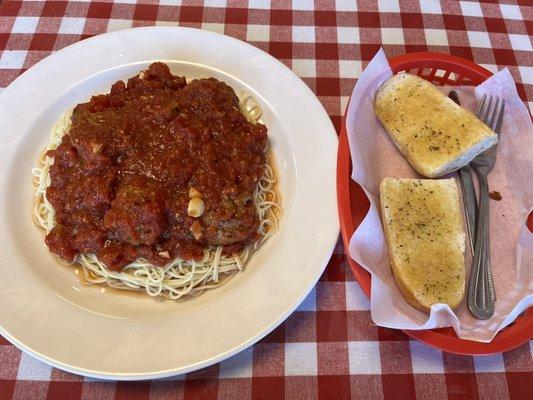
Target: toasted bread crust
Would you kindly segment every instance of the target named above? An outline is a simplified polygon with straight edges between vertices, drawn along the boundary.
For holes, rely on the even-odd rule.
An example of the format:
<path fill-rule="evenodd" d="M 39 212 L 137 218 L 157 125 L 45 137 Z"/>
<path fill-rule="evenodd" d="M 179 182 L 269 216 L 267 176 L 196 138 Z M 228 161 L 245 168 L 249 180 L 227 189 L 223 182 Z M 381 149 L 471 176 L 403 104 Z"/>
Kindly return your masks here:
<path fill-rule="evenodd" d="M 431 83 L 415 75 L 402 73 L 393 76 L 378 89 L 374 104 L 375 113 L 400 151 L 416 171 L 427 177 L 437 177 L 458 169 L 467 164 L 477 155 L 497 143 L 498 137 L 492 130 L 470 112 L 455 103 L 444 95 Z"/>
<path fill-rule="evenodd" d="M 457 307 L 463 299 L 465 290 L 465 263 L 464 259 L 465 241 L 458 191 L 454 179 L 431 180 L 385 178 L 380 184 L 380 194 L 383 224 L 388 246 L 391 267 L 397 283 L 406 301 L 414 307 L 428 313 L 432 304 L 441 303 L 447 304 L 452 308 Z"/>

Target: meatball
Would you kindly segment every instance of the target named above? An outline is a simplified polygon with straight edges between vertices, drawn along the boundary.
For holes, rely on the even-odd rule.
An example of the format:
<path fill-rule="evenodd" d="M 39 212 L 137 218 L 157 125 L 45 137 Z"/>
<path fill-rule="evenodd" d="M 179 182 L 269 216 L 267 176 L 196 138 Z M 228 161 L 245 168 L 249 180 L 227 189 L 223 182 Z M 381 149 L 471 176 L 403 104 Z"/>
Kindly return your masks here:
<path fill-rule="evenodd" d="M 149 178 L 138 176 L 133 176 L 129 179 L 124 179 L 117 191 L 115 199 L 111 202 L 111 207 L 106 213 L 104 217 L 104 225 L 118 240 L 134 245 L 143 245 L 150 246 L 157 242 L 162 233 L 165 231 L 167 223 L 166 219 L 164 206 L 161 196 L 153 184 L 150 184 Z"/>

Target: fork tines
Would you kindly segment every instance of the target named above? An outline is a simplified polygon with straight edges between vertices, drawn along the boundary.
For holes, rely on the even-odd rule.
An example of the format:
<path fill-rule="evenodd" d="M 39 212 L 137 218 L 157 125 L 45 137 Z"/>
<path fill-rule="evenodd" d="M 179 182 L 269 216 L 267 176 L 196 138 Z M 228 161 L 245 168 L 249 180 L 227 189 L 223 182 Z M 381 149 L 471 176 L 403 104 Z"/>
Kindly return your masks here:
<path fill-rule="evenodd" d="M 504 100 L 498 97 L 490 95 L 484 94 L 479 105 L 476 115 L 483 121 L 492 129 L 497 133 L 499 132 L 503 118 L 505 104 Z"/>

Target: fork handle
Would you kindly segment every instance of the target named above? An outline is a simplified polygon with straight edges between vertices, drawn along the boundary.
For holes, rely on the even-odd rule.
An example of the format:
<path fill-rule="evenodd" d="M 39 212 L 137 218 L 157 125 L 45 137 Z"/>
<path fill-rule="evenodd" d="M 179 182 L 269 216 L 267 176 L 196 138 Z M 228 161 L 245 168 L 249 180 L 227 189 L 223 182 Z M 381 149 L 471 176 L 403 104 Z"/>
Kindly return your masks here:
<path fill-rule="evenodd" d="M 480 199 L 475 243 L 474 250 L 474 258 L 470 276 L 468 295 L 468 306 L 473 315 L 480 319 L 489 319 L 494 313 L 494 308 L 495 296 L 494 287 L 490 270 L 490 253 L 489 230 L 489 198 L 487 176 L 476 168 L 475 170 L 478 177 L 479 185 Z"/>
<path fill-rule="evenodd" d="M 462 167 L 459 171 L 463 202 L 465 211 L 467 224 L 470 248 L 470 251 L 473 256 L 474 252 L 474 246 L 476 234 L 477 206 L 477 200 L 472 175 L 472 168 L 469 165 Z"/>
<path fill-rule="evenodd" d="M 467 224 L 470 248 L 470 251 L 473 257 L 474 251 L 474 245 L 476 233 L 477 209 L 477 200 L 472 175 L 472 169 L 469 164 L 459 169 L 459 171 L 462 193 L 463 203 L 465 211 Z M 449 92 L 448 97 L 453 100 L 456 104 L 461 105 L 457 92 L 453 90 Z"/>

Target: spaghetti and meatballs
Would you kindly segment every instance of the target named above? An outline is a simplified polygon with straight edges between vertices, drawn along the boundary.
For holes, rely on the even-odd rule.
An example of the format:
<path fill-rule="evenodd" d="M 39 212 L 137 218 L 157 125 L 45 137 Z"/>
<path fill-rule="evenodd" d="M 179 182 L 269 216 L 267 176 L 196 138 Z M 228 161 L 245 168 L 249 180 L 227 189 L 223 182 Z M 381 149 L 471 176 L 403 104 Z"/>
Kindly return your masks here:
<path fill-rule="evenodd" d="M 155 62 L 137 76 L 113 84 L 109 93 L 93 96 L 89 102 L 80 104 L 56 126 L 52 134 L 52 143 L 43 155 L 41 168 L 35 169 L 36 204 L 34 212 L 37 223 L 47 230 L 45 241 L 51 252 L 67 262 L 81 264 L 88 282 L 105 283 L 115 287 L 145 290 L 152 295 L 161 295 L 173 299 L 217 285 L 234 272 L 242 268 L 252 252 L 276 229 L 281 210 L 274 188 L 275 176 L 269 162 L 267 127 L 257 121 L 260 111 L 256 104 L 249 105 L 249 97 L 239 99 L 231 87 L 213 78 L 194 80 L 188 83 L 185 78 L 173 75 L 166 64 Z"/>

